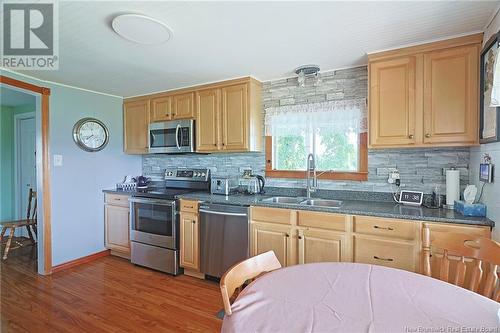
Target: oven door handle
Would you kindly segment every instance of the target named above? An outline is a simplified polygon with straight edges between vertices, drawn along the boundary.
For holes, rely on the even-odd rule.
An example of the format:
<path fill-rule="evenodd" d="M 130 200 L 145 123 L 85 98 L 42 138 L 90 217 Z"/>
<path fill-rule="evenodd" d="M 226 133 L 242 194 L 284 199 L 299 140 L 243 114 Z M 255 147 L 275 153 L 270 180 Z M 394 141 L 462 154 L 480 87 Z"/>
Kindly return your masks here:
<path fill-rule="evenodd" d="M 134 203 L 138 203 L 153 204 L 167 206 L 171 206 L 175 204 L 175 201 L 158 199 L 143 198 L 139 198 L 133 197 L 131 198 L 129 198 L 129 202 Z"/>
<path fill-rule="evenodd" d="M 175 132 L 176 141 L 176 145 L 178 150 L 182 149 L 181 148 L 179 142 L 179 131 L 181 127 L 179 123 L 176 128 L 176 134 Z"/>
<path fill-rule="evenodd" d="M 213 211 L 209 210 L 199 209 L 199 212 L 202 213 L 218 215 L 231 216 L 245 217 L 249 215 L 246 213 L 235 213 L 225 212 Z"/>

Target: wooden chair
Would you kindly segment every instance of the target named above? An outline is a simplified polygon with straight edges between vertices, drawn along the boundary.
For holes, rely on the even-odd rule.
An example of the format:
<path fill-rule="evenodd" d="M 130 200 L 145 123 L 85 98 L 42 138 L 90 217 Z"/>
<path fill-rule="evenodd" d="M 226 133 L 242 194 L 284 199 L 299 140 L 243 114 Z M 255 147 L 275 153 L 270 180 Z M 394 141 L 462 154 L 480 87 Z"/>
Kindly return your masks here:
<path fill-rule="evenodd" d="M 15 248 L 11 248 L 11 244 L 13 239 L 16 228 L 26 227 L 30 239 L 32 244 L 35 244 L 35 239 L 33 238 L 32 229 L 37 236 L 37 222 L 36 224 L 37 216 L 37 198 L 36 191 L 30 188 L 29 192 L 27 212 L 26 219 L 18 220 L 6 221 L 0 222 L 2 229 L 0 235 L 0 242 L 3 243 L 3 239 L 5 234 L 8 229 L 9 231 L 9 235 L 6 244 L 3 256 L 3 260 L 6 260 L 8 255 L 9 251 Z M 14 247 L 17 248 L 23 245 L 22 243 L 16 242 L 18 246 Z"/>
<path fill-rule="evenodd" d="M 431 232 L 429 228 L 423 228 L 423 262 L 424 274 L 428 276 L 436 275 L 439 279 L 481 294 L 500 303 L 500 287 L 498 283 L 497 268 L 500 263 L 500 244 L 490 239 L 482 237 L 478 238 L 465 234 L 436 231 Z M 431 256 L 434 254 L 440 257 L 439 274 L 433 273 L 431 269 Z M 450 276 L 450 263 L 454 261 L 456 264 L 454 271 L 454 276 Z M 469 280 L 467 284 L 465 280 Z"/>
<path fill-rule="evenodd" d="M 253 279 L 264 273 L 272 271 L 281 268 L 281 265 L 273 251 L 269 251 L 247 259 L 231 267 L 222 277 L 220 281 L 220 287 L 224 306 L 225 314 L 230 315 L 232 314 L 230 299 L 233 295 L 237 288 L 241 287 L 247 280 Z"/>

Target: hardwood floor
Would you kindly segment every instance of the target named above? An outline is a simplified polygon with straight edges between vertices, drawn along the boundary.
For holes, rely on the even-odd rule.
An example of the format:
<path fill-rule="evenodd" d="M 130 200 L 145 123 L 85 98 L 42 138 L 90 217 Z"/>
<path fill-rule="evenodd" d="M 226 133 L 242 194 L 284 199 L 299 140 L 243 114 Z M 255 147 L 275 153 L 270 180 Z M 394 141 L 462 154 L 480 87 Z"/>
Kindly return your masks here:
<path fill-rule="evenodd" d="M 216 318 L 215 313 L 223 307 L 218 284 L 193 278 L 183 275 L 175 277 L 132 265 L 127 260 L 110 256 L 45 277 L 36 274 L 36 255 L 30 246 L 12 251 L 7 260 L 1 263 L 1 332 L 219 332 L 223 321 Z"/>

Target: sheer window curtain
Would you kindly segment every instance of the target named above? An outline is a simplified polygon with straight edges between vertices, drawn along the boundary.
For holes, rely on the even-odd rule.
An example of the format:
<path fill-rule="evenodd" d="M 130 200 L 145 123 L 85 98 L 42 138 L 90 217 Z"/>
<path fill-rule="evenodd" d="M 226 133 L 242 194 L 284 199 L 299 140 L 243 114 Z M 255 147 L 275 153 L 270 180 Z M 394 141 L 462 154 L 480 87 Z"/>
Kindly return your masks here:
<path fill-rule="evenodd" d="M 267 108 L 265 112 L 265 130 L 267 136 L 277 136 L 296 135 L 312 128 L 335 132 L 352 131 L 356 133 L 367 133 L 367 112 L 366 99 L 353 99 L 351 100 L 335 101 L 296 105 L 273 107 Z"/>

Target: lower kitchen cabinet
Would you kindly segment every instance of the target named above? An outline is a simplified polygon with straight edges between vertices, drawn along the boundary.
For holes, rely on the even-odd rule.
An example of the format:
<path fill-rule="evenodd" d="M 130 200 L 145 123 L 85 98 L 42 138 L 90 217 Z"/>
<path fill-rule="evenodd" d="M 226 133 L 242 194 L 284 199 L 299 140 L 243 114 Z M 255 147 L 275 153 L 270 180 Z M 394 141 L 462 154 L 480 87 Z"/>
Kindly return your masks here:
<path fill-rule="evenodd" d="M 489 227 L 464 225 L 449 223 L 438 223 L 399 219 L 317 212 L 298 210 L 261 207 L 251 207 L 250 233 L 251 255 L 253 256 L 270 250 L 274 251 L 282 266 L 320 262 L 354 262 L 385 266 L 415 272 L 422 272 L 422 227 L 426 226 L 433 230 L 463 233 L 491 238 L 491 232 Z M 431 259 L 431 265 L 436 268 L 440 259 L 438 255 Z M 453 263 L 450 267 L 453 272 Z"/>
<path fill-rule="evenodd" d="M 319 262 L 335 262 L 348 261 L 346 238 L 345 233 L 331 231 L 319 229 L 312 229 L 298 229 L 298 263 L 303 264 Z"/>
<path fill-rule="evenodd" d="M 199 271 L 200 267 L 199 238 L 199 222 L 198 215 L 194 213 L 181 211 L 180 216 L 180 266 L 182 267 Z"/>
<path fill-rule="evenodd" d="M 289 266 L 295 264 L 295 259 L 292 252 L 293 248 L 291 243 L 294 235 L 292 234 L 294 231 L 291 226 L 277 224 L 257 222 L 251 222 L 251 235 L 250 250 L 251 256 L 253 256 L 272 250 L 274 251 L 278 259 L 283 267 Z"/>
<path fill-rule="evenodd" d="M 119 195 L 106 194 L 105 199 L 106 203 L 104 208 L 105 216 L 105 247 L 110 250 L 112 254 L 128 258 L 130 257 L 130 209 L 129 211 L 127 196 Z"/>
<path fill-rule="evenodd" d="M 374 236 L 355 235 L 353 238 L 353 242 L 354 262 L 385 266 L 388 267 L 401 269 L 414 272 L 420 271 L 419 258 L 420 251 L 417 245 L 406 241 L 380 238 L 372 237 Z"/>

